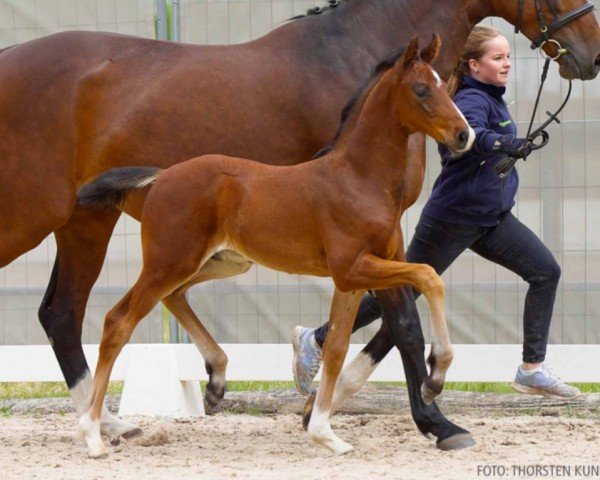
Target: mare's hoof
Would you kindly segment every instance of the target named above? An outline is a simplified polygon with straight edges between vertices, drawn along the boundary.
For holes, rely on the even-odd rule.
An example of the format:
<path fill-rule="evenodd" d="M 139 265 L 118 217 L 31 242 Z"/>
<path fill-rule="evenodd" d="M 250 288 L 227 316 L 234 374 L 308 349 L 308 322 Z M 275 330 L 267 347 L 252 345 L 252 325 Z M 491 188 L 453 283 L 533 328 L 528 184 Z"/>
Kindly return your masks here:
<path fill-rule="evenodd" d="M 459 433 L 444 439 L 436 443 L 437 448 L 443 451 L 458 450 L 474 446 L 476 442 L 473 438 L 470 433 Z"/>

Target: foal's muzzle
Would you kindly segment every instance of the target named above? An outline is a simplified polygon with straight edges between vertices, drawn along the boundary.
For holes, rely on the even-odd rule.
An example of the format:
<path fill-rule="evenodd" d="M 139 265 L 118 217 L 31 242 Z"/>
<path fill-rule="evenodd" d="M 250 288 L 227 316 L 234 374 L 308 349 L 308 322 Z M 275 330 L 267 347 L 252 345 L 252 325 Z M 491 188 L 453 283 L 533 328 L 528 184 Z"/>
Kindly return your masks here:
<path fill-rule="evenodd" d="M 456 140 L 456 151 L 460 153 L 470 150 L 475 139 L 475 133 L 471 127 L 469 127 L 468 130 L 463 130 L 458 133 Z"/>

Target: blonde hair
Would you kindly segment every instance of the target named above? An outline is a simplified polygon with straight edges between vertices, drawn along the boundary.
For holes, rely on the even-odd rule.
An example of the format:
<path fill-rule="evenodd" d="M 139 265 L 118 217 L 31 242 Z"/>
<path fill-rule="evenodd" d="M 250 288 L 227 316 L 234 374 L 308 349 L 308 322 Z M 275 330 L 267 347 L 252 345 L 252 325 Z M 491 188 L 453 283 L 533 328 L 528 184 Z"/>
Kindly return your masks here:
<path fill-rule="evenodd" d="M 468 38 L 462 55 L 448 83 L 448 91 L 452 97 L 460 87 L 465 75 L 470 73 L 469 64 L 469 60 L 479 60 L 485 53 L 485 43 L 497 37 L 503 35 L 497 28 L 486 26 L 475 26 L 471 32 Z"/>

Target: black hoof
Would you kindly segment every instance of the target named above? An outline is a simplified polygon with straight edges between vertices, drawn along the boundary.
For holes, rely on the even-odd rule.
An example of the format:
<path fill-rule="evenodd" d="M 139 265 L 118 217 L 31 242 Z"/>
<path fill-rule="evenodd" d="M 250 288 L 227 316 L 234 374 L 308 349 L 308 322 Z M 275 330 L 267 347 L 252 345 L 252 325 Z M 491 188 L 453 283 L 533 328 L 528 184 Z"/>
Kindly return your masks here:
<path fill-rule="evenodd" d="M 437 448 L 443 451 L 458 450 L 474 446 L 476 442 L 473 438 L 470 433 L 460 433 L 441 440 L 436 443 Z"/>
<path fill-rule="evenodd" d="M 205 413 L 210 415 L 218 412 L 218 406 L 223 398 L 225 393 L 225 388 L 215 388 L 215 386 L 209 383 L 207 383 L 204 399 L 204 403 Z"/>
<path fill-rule="evenodd" d="M 309 425 L 314 403 L 316 399 L 316 391 L 313 391 L 307 399 L 303 409 L 303 417 L 302 422 L 303 428 L 306 432 L 308 429 L 308 425 Z"/>
<path fill-rule="evenodd" d="M 133 429 L 126 432 L 122 434 L 123 438 L 128 440 L 132 438 L 134 438 L 143 434 L 143 430 L 140 427 Z"/>

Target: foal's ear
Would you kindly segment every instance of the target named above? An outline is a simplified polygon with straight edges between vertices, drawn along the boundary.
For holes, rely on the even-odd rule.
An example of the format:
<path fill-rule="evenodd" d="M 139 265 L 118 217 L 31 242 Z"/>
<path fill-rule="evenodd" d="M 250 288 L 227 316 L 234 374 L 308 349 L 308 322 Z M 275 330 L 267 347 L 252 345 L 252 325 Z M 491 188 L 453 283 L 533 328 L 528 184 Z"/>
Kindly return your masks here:
<path fill-rule="evenodd" d="M 434 33 L 432 36 L 432 39 L 429 45 L 422 50 L 421 49 L 420 55 L 421 59 L 425 62 L 429 64 L 433 63 L 433 62 L 437 57 L 439 53 L 441 46 L 441 40 L 438 34 Z"/>
<path fill-rule="evenodd" d="M 418 45 L 419 41 L 418 35 L 414 36 L 405 50 L 404 53 L 397 64 L 402 68 L 400 69 L 405 69 L 409 67 L 415 60 L 418 57 L 419 49 Z"/>

